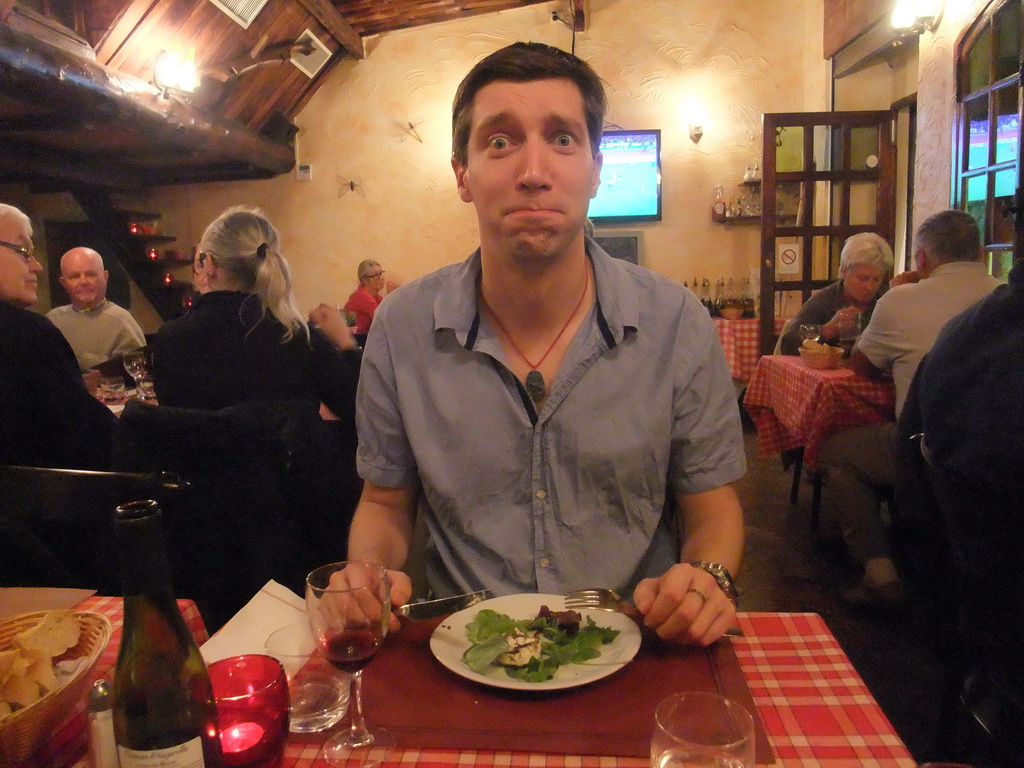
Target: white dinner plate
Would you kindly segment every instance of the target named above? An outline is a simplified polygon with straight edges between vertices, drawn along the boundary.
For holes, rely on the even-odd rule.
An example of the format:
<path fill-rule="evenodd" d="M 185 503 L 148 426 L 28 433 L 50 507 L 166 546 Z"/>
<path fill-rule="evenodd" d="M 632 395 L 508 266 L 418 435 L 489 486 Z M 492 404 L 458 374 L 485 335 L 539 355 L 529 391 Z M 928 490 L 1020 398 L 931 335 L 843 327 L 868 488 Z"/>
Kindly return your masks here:
<path fill-rule="evenodd" d="M 431 650 L 440 663 L 453 672 L 469 680 L 496 687 L 519 690 L 555 690 L 584 685 L 613 674 L 631 661 L 640 648 L 641 637 L 639 629 L 634 621 L 621 613 L 595 610 L 580 610 L 583 616 L 591 616 L 598 625 L 619 630 L 620 634 L 611 643 L 600 646 L 601 656 L 584 663 L 561 665 L 551 680 L 539 683 L 527 682 L 509 677 L 502 668 L 495 666 L 484 675 L 474 672 L 462 661 L 463 654 L 471 644 L 466 636 L 466 627 L 482 609 L 488 608 L 516 619 L 528 620 L 536 616 L 541 606 L 546 605 L 553 611 L 564 611 L 564 597 L 559 595 L 521 594 L 488 599 L 448 617 L 435 629 L 430 640 Z"/>

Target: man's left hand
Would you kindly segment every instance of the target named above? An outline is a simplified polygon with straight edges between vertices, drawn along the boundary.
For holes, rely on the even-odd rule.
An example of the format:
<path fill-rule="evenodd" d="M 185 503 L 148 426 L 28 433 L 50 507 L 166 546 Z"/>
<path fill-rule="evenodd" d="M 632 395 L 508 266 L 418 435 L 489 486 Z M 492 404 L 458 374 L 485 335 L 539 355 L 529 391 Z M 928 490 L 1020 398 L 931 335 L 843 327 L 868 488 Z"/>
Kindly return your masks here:
<path fill-rule="evenodd" d="M 644 618 L 644 624 L 653 630 L 663 639 L 682 644 L 709 645 L 721 637 L 736 620 L 736 609 L 732 601 L 722 590 L 713 576 L 702 569 L 685 563 L 675 565 L 659 577 L 645 579 L 638 584 L 634 592 L 634 603 Z"/>

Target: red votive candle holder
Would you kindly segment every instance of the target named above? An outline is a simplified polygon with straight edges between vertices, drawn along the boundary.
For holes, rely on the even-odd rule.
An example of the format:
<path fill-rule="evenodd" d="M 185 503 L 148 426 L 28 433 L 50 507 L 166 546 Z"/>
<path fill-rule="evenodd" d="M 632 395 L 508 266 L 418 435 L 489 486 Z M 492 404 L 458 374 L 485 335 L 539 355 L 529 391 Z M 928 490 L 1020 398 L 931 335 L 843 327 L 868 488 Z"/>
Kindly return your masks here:
<path fill-rule="evenodd" d="M 208 667 L 217 710 L 224 764 L 228 768 L 276 768 L 280 765 L 289 728 L 289 698 L 286 675 L 282 665 L 274 658 L 266 655 L 251 654 L 232 657 L 213 662 Z"/>

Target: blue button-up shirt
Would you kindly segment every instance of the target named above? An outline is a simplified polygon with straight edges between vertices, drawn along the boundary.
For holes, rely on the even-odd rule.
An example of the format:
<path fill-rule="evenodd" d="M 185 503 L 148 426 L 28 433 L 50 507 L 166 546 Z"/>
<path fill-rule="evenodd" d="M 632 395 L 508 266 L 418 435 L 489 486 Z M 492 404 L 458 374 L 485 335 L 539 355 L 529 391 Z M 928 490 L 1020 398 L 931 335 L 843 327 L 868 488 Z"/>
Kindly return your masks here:
<path fill-rule="evenodd" d="M 629 595 L 639 579 L 660 574 L 679 559 L 673 494 L 709 491 L 740 478 L 746 469 L 736 396 L 714 324 L 696 298 L 681 286 L 646 269 L 612 258 L 588 239 L 588 253 L 593 264 L 597 301 L 575 336 L 538 412 L 509 367 L 499 337 L 478 312 L 477 295 L 481 268 L 480 253 L 403 286 L 378 309 L 364 352 L 357 404 L 359 473 L 367 482 L 386 487 L 422 486 L 421 505 L 429 533 L 427 574 L 433 592 L 439 596 L 490 587 L 497 595 L 522 592 L 558 593 L 587 586 L 609 586 Z"/>

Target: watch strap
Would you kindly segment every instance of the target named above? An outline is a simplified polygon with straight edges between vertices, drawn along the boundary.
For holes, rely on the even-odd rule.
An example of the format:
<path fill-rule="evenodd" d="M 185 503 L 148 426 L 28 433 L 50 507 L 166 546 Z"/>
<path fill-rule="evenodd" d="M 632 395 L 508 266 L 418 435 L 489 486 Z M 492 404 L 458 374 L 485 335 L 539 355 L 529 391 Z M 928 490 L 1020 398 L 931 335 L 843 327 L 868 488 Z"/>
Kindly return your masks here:
<path fill-rule="evenodd" d="M 739 596 L 733 579 L 727 568 L 720 564 L 706 561 L 694 561 L 689 564 L 705 571 L 715 579 L 719 587 L 733 603 L 737 608 L 739 603 Z"/>

